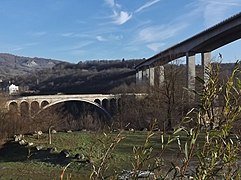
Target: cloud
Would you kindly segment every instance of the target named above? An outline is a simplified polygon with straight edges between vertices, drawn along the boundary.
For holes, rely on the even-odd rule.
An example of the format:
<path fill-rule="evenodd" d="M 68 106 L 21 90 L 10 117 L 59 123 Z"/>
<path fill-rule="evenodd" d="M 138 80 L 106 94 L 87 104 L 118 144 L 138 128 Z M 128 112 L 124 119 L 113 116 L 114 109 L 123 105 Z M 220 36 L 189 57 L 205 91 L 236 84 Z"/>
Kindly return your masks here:
<path fill-rule="evenodd" d="M 83 41 L 79 43 L 76 43 L 78 44 L 68 46 L 68 45 L 63 47 L 57 48 L 56 51 L 61 52 L 67 52 L 65 51 L 70 52 L 81 52 L 85 50 L 83 49 L 87 46 L 91 45 L 93 42 L 94 41 Z"/>
<path fill-rule="evenodd" d="M 230 6 L 241 6 L 240 3 L 236 2 L 238 1 L 227 0 L 223 1 L 225 0 L 216 1 L 208 0 L 210 1 L 205 0 L 201 0 L 201 1 L 209 3 L 217 4 L 222 5 L 223 5 L 227 6 L 225 5 Z"/>
<path fill-rule="evenodd" d="M 111 40 L 119 41 L 119 40 L 123 39 L 123 35 L 118 35 L 110 34 L 108 38 Z"/>
<path fill-rule="evenodd" d="M 12 51 L 20 51 L 31 47 L 34 46 L 38 45 L 38 43 L 34 42 L 29 42 L 31 43 L 26 43 L 17 45 L 13 45 L 12 49 L 11 47 Z"/>
<path fill-rule="evenodd" d="M 105 0 L 106 4 L 107 4 L 111 7 L 114 7 L 115 5 L 115 1 L 113 0 Z"/>
<path fill-rule="evenodd" d="M 77 40 L 81 39 L 84 43 L 78 46 L 80 46 L 92 43 L 96 40 L 100 42 L 113 41 L 118 41 L 122 39 L 123 39 L 123 35 L 115 33 L 116 34 L 111 33 L 114 31 L 112 29 L 112 31 L 105 28 L 103 29 L 98 29 L 91 31 L 80 33 L 79 31 L 78 33 L 74 32 L 58 33 L 56 34 L 64 38 L 71 38 L 75 39 L 76 38 Z"/>
<path fill-rule="evenodd" d="M 108 40 L 103 37 L 99 35 L 95 37 L 97 38 L 96 39 L 101 42 L 106 41 Z"/>
<path fill-rule="evenodd" d="M 209 27 L 214 25 L 218 23 L 227 18 L 227 15 L 229 11 L 235 7 L 240 7 L 241 5 L 241 1 L 239 0 L 199 0 L 197 6 L 200 6 L 198 7 L 202 8 L 202 16 L 204 20 L 204 23 L 205 27 Z"/>
<path fill-rule="evenodd" d="M 60 34 L 60 36 L 65 37 L 71 37 L 75 34 L 71 32 L 67 32 L 69 33 L 64 33 Z"/>
<path fill-rule="evenodd" d="M 32 36 L 43 36 L 47 34 L 47 32 L 43 31 L 39 31 L 41 32 L 34 32 L 33 31 Z"/>
<path fill-rule="evenodd" d="M 130 45 L 141 46 L 139 45 L 144 45 L 149 49 L 150 49 L 155 52 L 158 52 L 166 46 L 166 41 L 175 36 L 188 26 L 189 25 L 185 22 L 181 22 L 183 23 L 174 23 L 159 25 L 144 27 L 145 28 L 142 27 L 137 33 L 137 37 L 135 37 L 134 41 L 131 42 Z"/>
<path fill-rule="evenodd" d="M 210 1 L 212 2 L 208 2 L 206 5 L 203 13 L 204 21 L 205 26 L 208 27 L 213 25 L 219 22 L 224 19 L 225 19 L 225 12 L 228 8 L 229 7 L 225 4 L 218 4 L 214 2 Z M 213 18 L 210 18 L 211 17 Z"/>
<path fill-rule="evenodd" d="M 82 33 L 66 32 L 68 33 L 59 33 L 56 35 L 62 36 L 60 37 L 73 38 L 91 38 L 91 35 L 90 34 Z"/>
<path fill-rule="evenodd" d="M 136 13 L 137 13 L 155 4 L 161 0 L 152 0 L 154 1 L 150 1 L 138 8 L 135 12 Z"/>
<path fill-rule="evenodd" d="M 14 51 L 19 51 L 25 49 L 24 47 L 17 47 L 12 50 Z"/>
<path fill-rule="evenodd" d="M 113 20 L 112 23 L 119 25 L 121 25 L 127 22 L 128 21 L 132 18 L 132 13 L 127 12 L 129 11 L 124 11 L 122 10 L 122 6 L 119 4 L 114 1 L 116 0 L 105 0 L 105 2 L 111 9 L 113 13 L 113 15 L 109 17 L 113 18 L 111 19 Z"/>
<path fill-rule="evenodd" d="M 87 52 L 84 50 L 76 49 L 78 50 L 72 50 L 70 53 L 74 55 L 78 55 L 79 56 L 84 54 L 85 53 Z"/>
<path fill-rule="evenodd" d="M 87 46 L 93 43 L 92 41 L 86 41 L 79 43 L 68 48 L 70 50 L 78 50 L 82 49 L 82 48 Z"/>
<path fill-rule="evenodd" d="M 132 14 L 128 13 L 129 12 L 122 11 L 118 12 L 114 11 L 114 15 L 113 17 L 114 21 L 112 21 L 116 24 L 121 25 L 125 23 L 132 18 Z"/>
<path fill-rule="evenodd" d="M 136 51 L 140 51 L 139 46 L 135 45 L 126 45 L 123 49 L 126 51 L 132 52 Z"/>
<path fill-rule="evenodd" d="M 185 28 L 186 26 L 187 28 L 187 24 L 183 23 L 183 24 L 166 25 L 154 26 L 147 27 L 139 31 L 138 36 L 138 41 L 149 42 L 147 43 L 154 42 L 155 42 L 168 39 L 174 36 L 179 32 Z"/>
<path fill-rule="evenodd" d="M 162 49 L 161 48 L 165 46 L 165 43 L 150 43 L 152 44 L 148 44 L 147 47 L 152 50 L 156 52 L 158 52 Z"/>

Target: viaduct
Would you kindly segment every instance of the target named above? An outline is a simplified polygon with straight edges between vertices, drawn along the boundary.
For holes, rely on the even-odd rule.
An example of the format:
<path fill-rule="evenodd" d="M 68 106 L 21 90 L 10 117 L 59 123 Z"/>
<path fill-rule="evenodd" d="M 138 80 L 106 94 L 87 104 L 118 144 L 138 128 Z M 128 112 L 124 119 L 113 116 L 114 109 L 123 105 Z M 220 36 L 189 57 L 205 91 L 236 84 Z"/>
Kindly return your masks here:
<path fill-rule="evenodd" d="M 191 89 L 195 89 L 195 78 L 196 74 L 195 67 L 195 55 L 201 52 L 201 57 L 202 73 L 205 82 L 207 80 L 207 76 L 205 74 L 205 70 L 206 66 L 210 63 L 211 57 L 211 52 L 216 49 L 241 38 L 241 13 L 239 13 L 206 30 L 187 39 L 175 45 L 164 50 L 157 54 L 142 62 L 136 66 L 136 83 L 142 82 L 148 80 L 148 85 L 154 86 L 154 82 L 160 82 L 157 84 L 162 85 L 164 81 L 164 65 L 172 61 L 182 57 L 186 57 L 186 78 L 187 76 L 186 83 L 187 88 Z M 154 77 L 158 77 L 158 79 L 154 81 Z"/>
<path fill-rule="evenodd" d="M 33 116 L 43 110 L 60 103 L 65 102 L 75 101 L 84 102 L 92 105 L 103 112 L 108 118 L 111 118 L 112 113 L 111 112 L 113 108 L 117 108 L 119 104 L 120 100 L 123 96 L 127 96 L 135 98 L 142 98 L 146 96 L 146 94 L 96 94 L 64 95 L 60 95 L 56 94 L 58 95 L 47 95 L 29 96 L 12 99 L 11 99 L 6 103 L 6 107 L 8 111 L 12 111 L 22 113 L 26 112 L 26 108 L 28 111 L 29 115 Z"/>

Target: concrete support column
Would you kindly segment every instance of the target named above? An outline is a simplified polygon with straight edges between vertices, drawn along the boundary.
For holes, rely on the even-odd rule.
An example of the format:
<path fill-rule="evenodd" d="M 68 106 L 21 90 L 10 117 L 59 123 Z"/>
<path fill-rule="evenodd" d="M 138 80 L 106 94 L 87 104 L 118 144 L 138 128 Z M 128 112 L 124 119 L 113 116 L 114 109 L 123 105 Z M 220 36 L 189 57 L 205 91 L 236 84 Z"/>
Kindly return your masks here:
<path fill-rule="evenodd" d="M 141 81 L 143 80 L 143 72 L 144 71 L 140 70 L 138 72 L 138 80 Z"/>
<path fill-rule="evenodd" d="M 164 71 L 164 66 L 159 66 L 158 69 L 159 74 L 158 72 L 159 80 L 159 87 L 163 86 L 164 84 L 164 79 L 165 81 L 164 74 L 165 76 Z"/>
<path fill-rule="evenodd" d="M 148 81 L 150 77 L 150 68 L 147 68 L 146 71 L 146 77 Z"/>
<path fill-rule="evenodd" d="M 186 59 L 187 69 L 186 73 L 187 79 L 187 88 L 190 89 L 195 89 L 195 78 L 196 74 L 195 67 L 195 54 L 193 53 L 188 53 L 187 51 L 186 55 Z"/>
<path fill-rule="evenodd" d="M 150 72 L 149 77 L 150 75 L 149 80 L 150 80 L 149 83 L 150 81 L 150 86 L 154 86 L 155 84 L 154 79 L 155 81 L 155 68 L 153 67 L 149 69 L 149 74 Z"/>
<path fill-rule="evenodd" d="M 144 82 L 148 81 L 146 80 L 148 79 L 146 70 L 143 70 L 142 73 L 142 81 Z"/>
<path fill-rule="evenodd" d="M 208 69 L 207 69 L 209 66 L 211 62 L 211 52 L 203 52 L 205 53 L 201 53 L 201 60 L 203 72 L 203 78 L 205 83 L 207 82 L 209 77 L 208 76 L 206 72 Z"/>
<path fill-rule="evenodd" d="M 136 75 L 136 84 L 139 83 L 139 72 L 137 70 Z"/>
<path fill-rule="evenodd" d="M 141 83 L 141 82 L 143 79 L 143 77 L 142 70 L 137 70 L 136 75 L 136 84 Z"/>
<path fill-rule="evenodd" d="M 145 84 L 149 84 L 150 79 L 149 81 L 150 75 L 150 69 L 148 68 L 142 71 L 143 76 L 142 79 L 142 80 Z"/>

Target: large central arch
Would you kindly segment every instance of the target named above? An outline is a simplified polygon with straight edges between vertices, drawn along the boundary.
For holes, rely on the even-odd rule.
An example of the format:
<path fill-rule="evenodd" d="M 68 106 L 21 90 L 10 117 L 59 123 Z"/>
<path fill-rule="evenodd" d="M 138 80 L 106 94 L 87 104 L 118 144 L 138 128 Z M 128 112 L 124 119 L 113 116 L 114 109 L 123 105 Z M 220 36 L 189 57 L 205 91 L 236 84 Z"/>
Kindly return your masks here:
<path fill-rule="evenodd" d="M 42 108 L 40 110 L 37 114 L 33 115 L 35 116 L 39 114 L 43 111 L 55 105 L 66 102 L 82 102 L 93 105 L 94 106 L 102 112 L 106 117 L 109 122 L 111 122 L 112 118 L 109 112 L 99 104 L 97 102 L 93 102 L 88 100 L 82 99 L 76 99 L 72 98 L 74 99 L 65 99 L 53 102 L 53 103 L 48 104 Z"/>

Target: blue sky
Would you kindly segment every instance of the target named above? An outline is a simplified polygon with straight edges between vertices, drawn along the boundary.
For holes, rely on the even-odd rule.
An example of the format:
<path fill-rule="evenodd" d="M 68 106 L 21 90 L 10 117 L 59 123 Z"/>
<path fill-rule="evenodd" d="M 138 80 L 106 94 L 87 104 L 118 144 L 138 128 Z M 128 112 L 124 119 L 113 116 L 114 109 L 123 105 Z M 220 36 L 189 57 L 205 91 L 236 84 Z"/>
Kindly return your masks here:
<path fill-rule="evenodd" d="M 0 52 L 10 53 L 23 56 L 34 57 L 42 57 L 62 60 L 75 63 L 81 60 L 106 59 L 118 59 L 147 58 L 185 39 L 198 33 L 235 14 L 240 12 L 241 8 L 241 0 L 37 0 L 0 0 Z M 234 61 L 241 58 L 241 40 L 237 41 L 213 52 L 213 58 L 219 51 L 227 62 Z"/>

